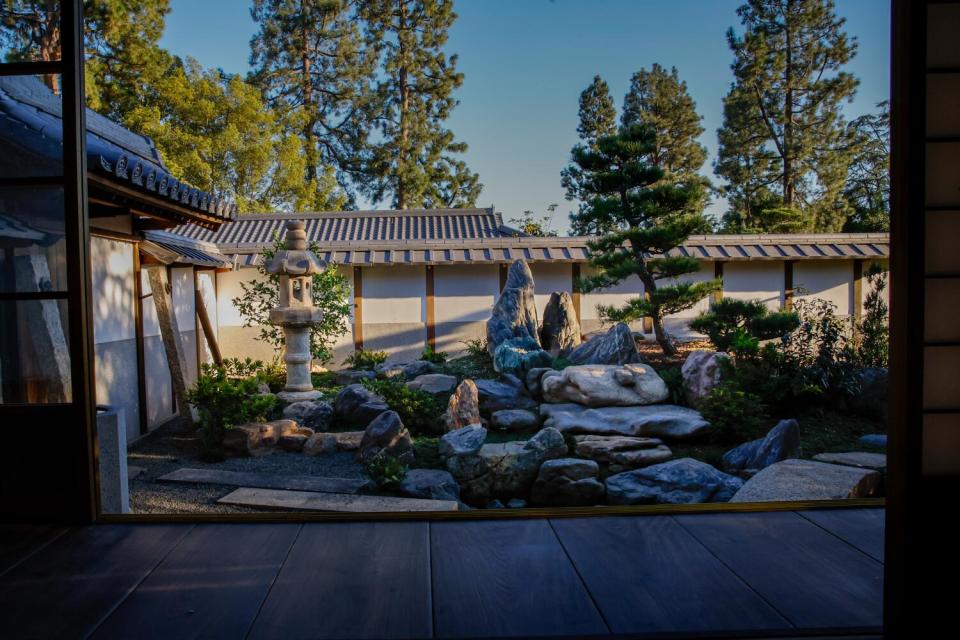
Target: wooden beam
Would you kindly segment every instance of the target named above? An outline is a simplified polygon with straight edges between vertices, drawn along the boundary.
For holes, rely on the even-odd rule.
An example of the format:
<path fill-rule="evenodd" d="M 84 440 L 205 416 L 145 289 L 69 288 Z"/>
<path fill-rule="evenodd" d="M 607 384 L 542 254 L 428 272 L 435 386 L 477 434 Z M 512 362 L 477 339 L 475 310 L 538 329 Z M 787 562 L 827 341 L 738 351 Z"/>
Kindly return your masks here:
<path fill-rule="evenodd" d="M 428 264 L 425 268 L 426 304 L 426 322 L 427 346 L 432 350 L 436 350 L 435 304 L 434 295 L 434 266 Z"/>
<path fill-rule="evenodd" d="M 195 287 L 195 302 L 198 319 L 205 339 L 215 363 L 219 366 L 223 364 L 223 358 L 211 323 L 205 305 L 200 287 Z"/>
<path fill-rule="evenodd" d="M 714 261 L 714 278 L 722 281 L 724 273 L 724 262 L 720 261 Z M 723 290 L 721 286 L 721 289 L 716 291 L 712 294 L 712 300 L 714 304 L 723 299 Z"/>
<path fill-rule="evenodd" d="M 853 261 L 853 288 L 852 315 L 855 322 L 859 322 L 862 316 L 863 294 L 862 284 L 863 276 L 863 266 L 864 260 L 857 259 Z"/>
<path fill-rule="evenodd" d="M 354 314 L 354 321 L 353 325 L 354 333 L 354 349 L 358 351 L 363 349 L 363 332 L 362 328 L 363 322 L 362 305 L 363 307 L 362 267 L 356 266 L 353 271 Z"/>
<path fill-rule="evenodd" d="M 575 313 L 578 323 L 581 322 L 581 294 L 579 281 L 581 277 L 581 265 L 578 263 L 573 263 L 571 271 L 571 295 Z"/>
<path fill-rule="evenodd" d="M 784 291 L 783 310 L 788 311 L 792 310 L 794 294 L 794 275 L 793 271 L 794 261 L 788 260 L 784 260 Z"/>
<path fill-rule="evenodd" d="M 169 281 L 166 268 L 151 266 L 148 270 L 148 278 L 156 311 L 162 339 L 172 380 L 173 394 L 180 412 L 188 427 L 193 427 L 192 415 L 188 401 L 184 373 L 186 369 L 186 358 L 180 338 L 180 333 L 173 307 Z"/>
<path fill-rule="evenodd" d="M 142 309 L 143 301 L 141 264 L 140 259 L 139 243 L 134 243 L 134 303 L 135 339 L 136 344 L 138 400 L 139 408 L 139 433 L 144 436 L 148 431 L 146 382 L 145 377 L 145 355 L 143 317 Z"/>

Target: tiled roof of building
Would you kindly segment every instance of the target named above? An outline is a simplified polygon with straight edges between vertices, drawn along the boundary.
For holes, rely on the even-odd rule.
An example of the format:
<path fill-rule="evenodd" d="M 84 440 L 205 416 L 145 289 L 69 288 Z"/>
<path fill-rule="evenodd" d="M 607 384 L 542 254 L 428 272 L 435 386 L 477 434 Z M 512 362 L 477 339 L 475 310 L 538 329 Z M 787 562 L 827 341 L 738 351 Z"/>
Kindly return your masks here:
<path fill-rule="evenodd" d="M 146 231 L 144 235 L 144 241 L 140 243 L 140 249 L 166 264 L 187 264 L 205 267 L 226 268 L 233 266 L 234 260 L 221 253 L 216 245 L 183 237 L 172 233 L 161 231 Z"/>

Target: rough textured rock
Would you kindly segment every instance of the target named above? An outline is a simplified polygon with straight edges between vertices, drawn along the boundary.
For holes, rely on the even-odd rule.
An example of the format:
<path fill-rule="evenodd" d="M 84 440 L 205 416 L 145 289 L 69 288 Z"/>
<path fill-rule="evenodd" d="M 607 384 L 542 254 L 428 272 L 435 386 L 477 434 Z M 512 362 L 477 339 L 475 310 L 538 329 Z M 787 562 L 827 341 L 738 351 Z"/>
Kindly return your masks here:
<path fill-rule="evenodd" d="M 298 452 L 303 450 L 307 441 L 315 435 L 314 430 L 304 427 L 300 427 L 295 430 L 287 432 L 280 436 L 277 443 L 278 447 L 288 451 Z"/>
<path fill-rule="evenodd" d="M 223 444 L 224 449 L 229 452 L 242 455 L 251 455 L 261 448 L 276 445 L 278 438 L 275 426 L 264 423 L 250 423 L 226 428 Z"/>
<path fill-rule="evenodd" d="M 411 436 L 402 423 L 397 413 L 393 411 L 385 411 L 378 416 L 366 427 L 358 452 L 358 456 L 361 460 L 365 461 L 378 456 L 387 455 L 394 457 L 404 462 L 413 462 L 413 449 Z"/>
<path fill-rule="evenodd" d="M 364 431 L 349 431 L 345 432 L 340 432 L 332 434 L 336 439 L 337 447 L 339 451 L 355 451 L 359 449 L 363 437 Z"/>
<path fill-rule="evenodd" d="M 274 429 L 278 443 L 281 437 L 299 432 L 300 426 L 297 422 L 291 419 L 281 419 L 271 421 L 266 424 Z"/>
<path fill-rule="evenodd" d="M 647 405 L 665 401 L 669 396 L 669 390 L 666 384 L 649 365 L 635 364 L 626 365 L 588 365 L 570 366 L 560 371 L 546 372 L 541 379 L 542 393 L 544 401 L 550 403 L 567 403 L 571 402 L 591 407 L 626 406 Z"/>
<path fill-rule="evenodd" d="M 726 472 L 748 478 L 770 465 L 787 459 L 798 458 L 802 455 L 800 440 L 799 425 L 796 420 L 782 420 L 769 431 L 765 437 L 742 444 L 726 452 L 723 457 L 723 467 Z"/>
<path fill-rule="evenodd" d="M 316 433 L 305 441 L 302 450 L 305 455 L 313 456 L 331 454 L 338 451 L 338 440 L 336 435 L 328 433 Z"/>
<path fill-rule="evenodd" d="M 609 470 L 614 473 L 648 466 L 664 462 L 672 458 L 672 451 L 658 439 L 654 438 L 624 436 L 575 435 L 575 454 L 580 457 L 609 465 Z"/>
<path fill-rule="evenodd" d="M 508 374 L 501 376 L 500 380 L 479 379 L 475 382 L 479 397 L 479 405 L 481 413 L 488 415 L 496 411 L 507 409 L 533 409 L 537 406 L 537 402 L 527 395 L 525 386 L 519 379 L 514 376 Z"/>
<path fill-rule="evenodd" d="M 608 477 L 606 483 L 608 503 L 618 505 L 643 504 L 684 504 L 729 501 L 744 484 L 741 479 L 724 473 L 705 463 L 689 458 L 683 458 L 640 469 L 625 472 Z"/>
<path fill-rule="evenodd" d="M 711 431 L 711 425 L 695 410 L 675 405 L 650 405 L 646 406 L 590 408 L 571 403 L 567 404 L 540 404 L 540 413 L 546 427 L 553 427 L 563 432 L 587 434 L 641 436 L 678 440 L 702 437 Z"/>
<path fill-rule="evenodd" d="M 886 449 L 887 443 L 887 434 L 868 434 L 859 438 L 858 442 L 860 445 L 877 449 Z"/>
<path fill-rule="evenodd" d="M 346 369 L 335 372 L 334 376 L 335 384 L 339 386 L 347 386 L 359 383 L 364 379 L 372 379 L 376 378 L 376 372 L 371 370 Z"/>
<path fill-rule="evenodd" d="M 406 475 L 400 484 L 399 489 L 400 493 L 408 497 L 415 498 L 460 501 L 460 488 L 453 476 L 447 471 L 431 469 L 411 469 Z"/>
<path fill-rule="evenodd" d="M 532 411 L 520 409 L 509 409 L 495 412 L 491 415 L 490 426 L 494 429 L 511 431 L 530 430 L 540 427 L 540 419 L 538 415 Z"/>
<path fill-rule="evenodd" d="M 378 416 L 389 409 L 386 403 L 377 395 L 360 384 L 353 384 L 344 388 L 339 392 L 334 401 L 334 418 L 339 426 L 364 429 Z"/>
<path fill-rule="evenodd" d="M 328 403 L 323 401 L 303 401 L 290 404 L 283 409 L 283 414 L 284 418 L 295 420 L 302 426 L 312 429 L 318 432 L 327 431 L 330 426 L 334 411 L 332 406 Z"/>
<path fill-rule="evenodd" d="M 536 504 L 556 506 L 583 506 L 592 505 L 602 502 L 606 490 L 604 484 L 598 480 L 599 468 L 595 461 L 572 458 L 560 458 L 545 462 L 541 465 L 531 491 L 531 501 Z"/>
<path fill-rule="evenodd" d="M 538 400 L 542 399 L 542 392 L 541 379 L 546 373 L 554 370 L 551 368 L 541 367 L 531 369 L 526 373 L 524 378 L 525 388 L 528 394 L 533 398 Z"/>
<path fill-rule="evenodd" d="M 473 455 L 479 452 L 485 441 L 487 434 L 487 430 L 479 424 L 473 424 L 447 433 L 440 438 L 438 446 L 438 454 L 443 457 Z"/>
<path fill-rule="evenodd" d="M 475 452 L 458 455 L 450 455 L 444 459 L 448 470 L 458 483 L 461 491 L 461 497 L 464 501 L 476 504 L 483 504 L 491 497 L 493 486 L 493 477 L 485 461 L 478 455 L 479 449 Z"/>
<path fill-rule="evenodd" d="M 447 408 L 443 418 L 444 427 L 446 431 L 452 431 L 481 421 L 479 405 L 479 396 L 476 384 L 471 379 L 464 379 L 457 387 L 449 399 Z"/>
<path fill-rule="evenodd" d="M 705 398 L 716 385 L 720 382 L 723 370 L 723 363 L 729 359 L 726 354 L 705 350 L 697 350 L 689 353 L 681 368 L 684 391 L 688 404 L 695 406 L 697 402 Z"/>
<path fill-rule="evenodd" d="M 375 366 L 375 372 L 378 377 L 390 379 L 404 376 L 404 364 L 395 362 L 384 362 Z"/>
<path fill-rule="evenodd" d="M 421 375 L 406 383 L 408 387 L 433 394 L 442 394 L 452 392 L 457 385 L 457 377 L 445 374 L 422 374 Z"/>
<path fill-rule="evenodd" d="M 567 456 L 567 447 L 562 435 L 556 429 L 543 429 L 527 441 L 509 442 L 483 445 L 477 455 L 492 475 L 492 493 L 498 496 L 520 497 L 528 495 L 541 465 L 548 460 Z"/>
<path fill-rule="evenodd" d="M 544 349 L 554 356 L 566 355 L 573 349 L 581 344 L 581 331 L 572 297 L 569 292 L 553 292 L 544 309 L 542 324 L 540 330 L 540 342 Z"/>
<path fill-rule="evenodd" d="M 515 509 L 523 508 L 527 507 L 527 501 L 522 499 L 517 498 L 513 498 L 508 500 L 506 504 L 506 508 Z"/>
<path fill-rule="evenodd" d="M 886 472 L 887 460 L 886 454 L 866 452 L 841 452 L 839 453 L 823 453 L 815 455 L 813 459 L 817 461 L 828 463 L 875 470 L 882 472 Z"/>
<path fill-rule="evenodd" d="M 432 373 L 436 370 L 436 366 L 432 363 L 424 360 L 418 360 L 416 361 L 402 365 L 402 374 L 408 379 L 412 380 L 420 376 Z"/>
<path fill-rule="evenodd" d="M 503 341 L 495 350 L 493 356 L 494 369 L 499 373 L 510 373 L 518 375 L 525 375 L 526 371 L 535 368 L 541 368 L 552 364 L 553 359 L 547 351 L 542 350 L 537 342 L 527 337 L 516 337 Z"/>
<path fill-rule="evenodd" d="M 535 304 L 533 276 L 525 261 L 519 260 L 511 265 L 505 286 L 493 308 L 492 315 L 487 324 L 488 349 L 491 355 L 495 355 L 495 350 L 504 342 L 512 338 L 530 338 L 539 345 L 537 313 Z"/>
<path fill-rule="evenodd" d="M 642 359 L 637 349 L 632 333 L 626 324 L 618 323 L 605 333 L 591 338 L 570 352 L 567 358 L 570 362 L 576 365 L 589 364 L 615 364 L 619 365 L 641 363 Z"/>
<path fill-rule="evenodd" d="M 730 502 L 799 501 L 806 500 L 822 500 L 869 497 L 874 494 L 881 481 L 881 474 L 876 471 L 814 461 L 791 459 L 776 463 L 760 471 L 743 485 Z"/>
<path fill-rule="evenodd" d="M 859 415 L 886 423 L 888 407 L 888 370 L 884 368 L 865 368 L 859 372 L 858 379 L 860 390 L 849 400 L 849 408 Z"/>

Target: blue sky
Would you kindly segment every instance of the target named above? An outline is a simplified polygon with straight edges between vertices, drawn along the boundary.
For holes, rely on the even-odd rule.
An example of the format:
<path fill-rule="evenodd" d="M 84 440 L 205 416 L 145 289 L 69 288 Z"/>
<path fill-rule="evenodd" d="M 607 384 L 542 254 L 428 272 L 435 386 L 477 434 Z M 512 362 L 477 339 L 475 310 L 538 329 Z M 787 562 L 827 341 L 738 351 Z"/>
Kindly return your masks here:
<path fill-rule="evenodd" d="M 448 122 L 457 137 L 470 145 L 465 159 L 485 184 L 478 205 L 495 206 L 508 219 L 527 209 L 543 214 L 550 203 L 559 203 L 553 224 L 560 233 L 567 230 L 567 213 L 575 206 L 565 200 L 559 173 L 568 162 L 570 149 L 577 141 L 576 131 L 578 95 L 597 73 L 607 81 L 619 106 L 633 72 L 656 62 L 668 67 L 676 66 L 696 102 L 705 128 L 701 141 L 711 153 L 703 172 L 710 176 L 724 96 L 732 79 L 729 66 L 732 58 L 725 39 L 726 28 L 739 25 L 735 11 L 743 0 L 456 0 L 458 19 L 450 33 L 448 52 L 460 54 L 458 67 L 466 76 L 457 96 L 460 103 Z M 246 2 L 238 0 L 171 0 L 172 9 L 161 44 L 176 54 L 192 56 L 205 65 L 241 74 L 248 70 L 249 41 L 255 30 Z M 837 0 L 837 12 L 847 19 L 847 32 L 857 38 L 860 51 L 848 69 L 861 80 L 856 101 L 846 108 L 851 118 L 870 111 L 889 94 L 889 3 L 885 0 Z M 724 202 L 713 203 L 711 213 L 723 213 Z"/>

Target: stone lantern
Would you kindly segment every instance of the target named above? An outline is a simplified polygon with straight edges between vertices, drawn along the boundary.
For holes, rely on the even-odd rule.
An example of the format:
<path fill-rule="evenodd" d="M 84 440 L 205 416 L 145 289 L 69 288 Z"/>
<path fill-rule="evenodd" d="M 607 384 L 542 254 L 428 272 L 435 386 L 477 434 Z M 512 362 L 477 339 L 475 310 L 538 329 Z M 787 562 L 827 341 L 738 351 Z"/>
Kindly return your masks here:
<path fill-rule="evenodd" d="M 269 311 L 270 322 L 282 328 L 285 342 L 286 386 L 277 396 L 290 403 L 319 398 L 321 394 L 313 388 L 311 377 L 310 329 L 322 319 L 322 311 L 312 305 L 312 277 L 323 270 L 324 266 L 313 252 L 308 249 L 304 221 L 290 221 L 286 223 L 285 247 L 266 263 L 266 269 L 269 274 L 279 276 L 279 306 Z"/>

